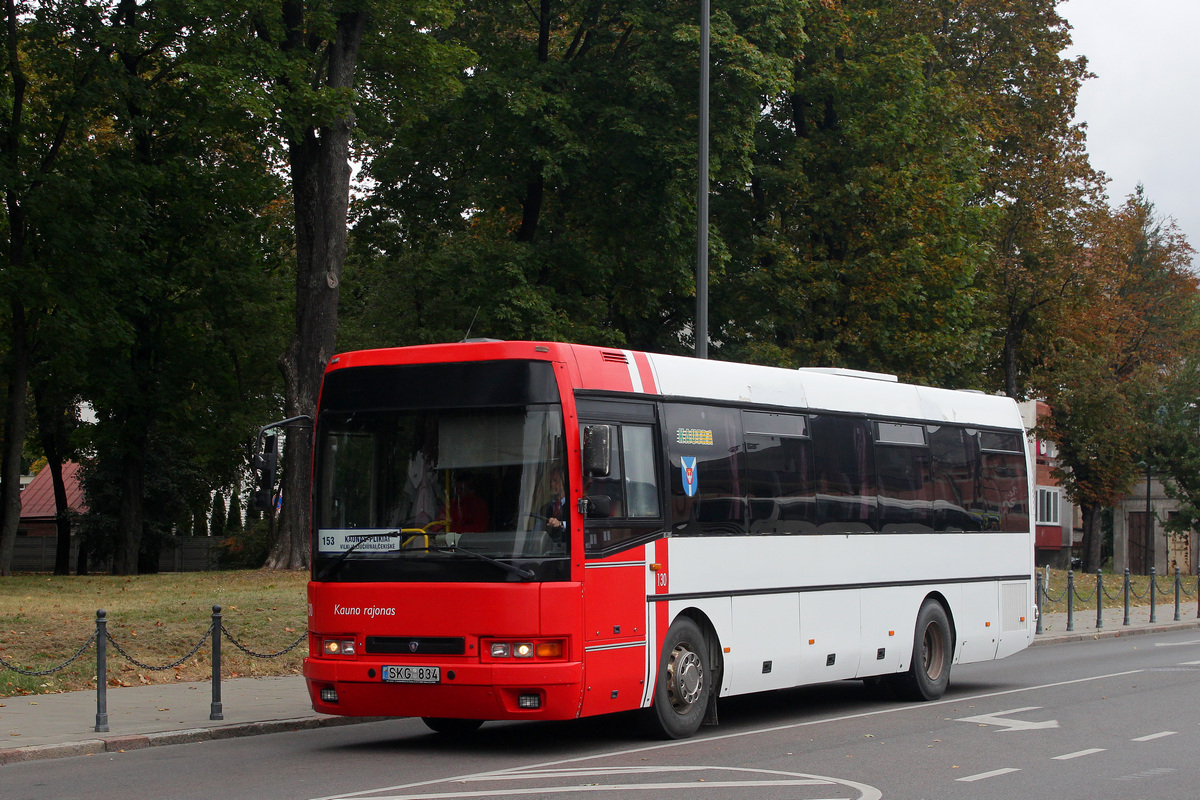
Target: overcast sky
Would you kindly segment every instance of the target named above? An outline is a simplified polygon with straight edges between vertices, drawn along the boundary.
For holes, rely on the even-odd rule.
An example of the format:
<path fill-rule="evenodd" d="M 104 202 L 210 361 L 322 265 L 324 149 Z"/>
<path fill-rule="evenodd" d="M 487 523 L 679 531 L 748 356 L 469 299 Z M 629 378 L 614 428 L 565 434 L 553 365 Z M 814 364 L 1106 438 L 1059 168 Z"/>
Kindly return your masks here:
<path fill-rule="evenodd" d="M 1200 0 L 1067 0 L 1059 4 L 1059 12 L 1072 25 L 1073 51 L 1087 56 L 1090 71 L 1098 76 L 1084 83 L 1079 98 L 1076 120 L 1087 122 L 1088 149 L 1092 165 L 1112 179 L 1107 188 L 1112 203 L 1118 206 L 1140 181 L 1160 215 L 1173 217 L 1193 248 L 1200 250 L 1200 101 Z"/>

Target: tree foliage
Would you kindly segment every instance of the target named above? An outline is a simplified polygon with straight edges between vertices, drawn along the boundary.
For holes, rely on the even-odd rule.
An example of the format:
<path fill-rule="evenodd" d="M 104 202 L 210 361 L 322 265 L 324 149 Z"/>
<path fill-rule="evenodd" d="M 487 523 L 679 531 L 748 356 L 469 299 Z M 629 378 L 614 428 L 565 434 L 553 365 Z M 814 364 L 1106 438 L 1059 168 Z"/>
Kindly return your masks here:
<path fill-rule="evenodd" d="M 212 498 L 241 485 L 251 431 L 268 419 L 312 413 L 323 368 L 336 349 L 460 340 L 467 336 L 569 340 L 682 353 L 694 347 L 699 25 L 697 6 L 679 1 L 354 0 L 324 5 L 291 0 L 191 0 L 167 4 L 120 0 L 55 0 L 5 5 L 5 67 L 0 76 L 0 267 L 4 429 L 0 460 L 0 572 L 8 570 L 19 502 L 15 489 L 32 428 L 52 464 L 76 454 L 87 461 L 90 547 L 124 573 L 155 565 L 154 546 L 174 531 L 203 530 Z M 1045 431 L 1063 453 L 1067 491 L 1089 514 L 1119 497 L 1150 448 L 1185 500 L 1192 497 L 1188 437 L 1161 435 L 1192 423 L 1198 319 L 1188 245 L 1139 192 L 1112 210 L 1073 111 L 1087 60 L 1063 55 L 1071 36 L 1054 0 L 746 0 L 716 0 L 712 13 L 710 344 L 715 357 L 789 366 L 830 365 L 893 372 L 912 380 L 1046 398 L 1053 410 Z M 294 427 L 286 438 L 281 525 L 250 526 L 255 561 L 269 543 L 271 567 L 307 564 L 309 433 Z M 86 400 L 99 422 L 72 431 L 73 409 Z"/>
<path fill-rule="evenodd" d="M 1190 268 L 1191 248 L 1172 225 L 1159 220 L 1140 187 L 1121 208 L 1096 220 L 1095 237 L 1078 269 L 1085 277 L 1090 300 L 1062 320 L 1037 378 L 1051 411 L 1043 432 L 1058 444 L 1062 466 L 1059 477 L 1069 497 L 1085 511 L 1084 569 L 1091 572 L 1099 567 L 1100 541 L 1097 510 L 1117 503 L 1128 491 L 1138 472 L 1138 462 L 1146 459 L 1160 415 L 1155 401 L 1166 373 L 1200 353 L 1197 278 Z"/>

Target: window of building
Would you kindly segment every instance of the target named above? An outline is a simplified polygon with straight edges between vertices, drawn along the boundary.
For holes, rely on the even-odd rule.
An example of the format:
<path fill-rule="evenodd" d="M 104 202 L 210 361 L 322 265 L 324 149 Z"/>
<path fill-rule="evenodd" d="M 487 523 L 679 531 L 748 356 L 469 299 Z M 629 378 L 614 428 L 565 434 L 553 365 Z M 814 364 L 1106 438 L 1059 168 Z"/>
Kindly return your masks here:
<path fill-rule="evenodd" d="M 1059 509 L 1061 500 L 1061 489 L 1037 487 L 1037 510 L 1036 523 L 1040 525 L 1060 525 Z"/>

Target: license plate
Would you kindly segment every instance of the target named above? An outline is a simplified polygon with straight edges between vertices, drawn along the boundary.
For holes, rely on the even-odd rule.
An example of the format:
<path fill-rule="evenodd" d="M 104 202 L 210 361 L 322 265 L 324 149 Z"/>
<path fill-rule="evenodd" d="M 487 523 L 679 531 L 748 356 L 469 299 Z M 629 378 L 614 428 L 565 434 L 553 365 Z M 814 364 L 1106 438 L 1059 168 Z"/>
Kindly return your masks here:
<path fill-rule="evenodd" d="M 383 666 L 382 671 L 382 682 L 415 683 L 440 683 L 440 667 L 418 666 Z"/>

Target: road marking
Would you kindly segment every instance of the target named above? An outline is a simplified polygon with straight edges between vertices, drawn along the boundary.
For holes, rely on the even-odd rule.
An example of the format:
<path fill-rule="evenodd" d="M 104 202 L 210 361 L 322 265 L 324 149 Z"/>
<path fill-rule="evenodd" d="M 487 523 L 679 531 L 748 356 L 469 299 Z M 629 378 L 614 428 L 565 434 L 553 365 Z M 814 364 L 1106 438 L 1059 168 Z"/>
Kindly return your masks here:
<path fill-rule="evenodd" d="M 1135 738 L 1130 741 L 1143 742 L 1171 736 L 1178 733 L 1174 731 L 1163 731 L 1158 733 L 1157 733 Z"/>
<path fill-rule="evenodd" d="M 373 800 L 466 800 L 470 798 L 538 796 L 603 792 L 620 792 L 623 796 L 638 792 L 654 792 L 703 789 L 744 789 L 758 787 L 817 787 L 816 795 L 803 794 L 813 800 L 882 800 L 882 792 L 868 785 L 847 780 L 787 771 L 715 766 L 660 766 L 640 765 L 611 768 L 587 768 L 508 770 L 477 774 L 464 778 L 422 782 L 418 787 L 409 786 L 360 792 L 333 797 L 350 797 L 370 794 Z M 699 779 L 642 783 L 555 783 L 551 781 L 577 781 L 581 778 L 646 775 L 651 776 L 667 773 L 709 773 L 719 771 L 746 776 L 741 780 Z M 459 790 L 453 784 L 500 782 L 533 781 L 539 785 Z M 431 790 L 435 786 L 446 786 L 450 791 Z M 401 789 L 403 793 L 380 794 Z M 411 788 L 420 788 L 417 793 L 410 793 Z"/>
<path fill-rule="evenodd" d="M 1053 757 L 1053 760 L 1068 760 L 1107 751 L 1103 748 L 1091 748 L 1071 753 Z"/>
<path fill-rule="evenodd" d="M 492 773 L 474 773 L 338 794 L 314 799 L 321 800 L 361 797 L 372 794 L 416 789 L 427 786 L 465 780 L 484 774 L 503 774 L 524 769 L 535 770 L 608 758 L 645 754 L 674 748 L 708 744 L 723 741 L 794 730 L 829 723 L 836 723 L 864 719 L 918 709 L 922 710 L 952 704 L 968 704 L 981 700 L 1027 692 L 1081 684 L 1096 681 L 1126 677 L 1146 673 L 1144 668 L 1062 681 L 927 702 L 919 705 L 907 704 L 865 712 L 711 736 L 699 736 L 689 739 L 609 751 L 528 765 L 522 768 L 513 768 Z"/>
<path fill-rule="evenodd" d="M 1014 709 L 959 719 L 955 721 L 970 722 L 999 727 L 1003 730 L 1033 730 L 1059 728 L 1058 720 L 1051 720 L 1040 722 L 1028 722 L 1021 720 L 1009 719 L 1005 716 L 1039 709 L 1042 707 L 1023 707 Z"/>
<path fill-rule="evenodd" d="M 741 789 L 758 786 L 807 786 L 812 784 L 806 781 L 691 781 L 675 783 L 615 784 L 596 784 L 584 786 L 535 786 L 510 789 L 397 795 L 381 795 L 371 800 L 463 800 L 467 798 L 506 797 L 526 795 L 549 796 L 559 794 L 573 793 L 655 791 L 693 789 Z M 845 798 L 829 798 L 826 800 L 848 800 Z"/>
<path fill-rule="evenodd" d="M 1177 666 L 1200 666 L 1200 660 L 1196 661 L 1183 662 Z"/>
<path fill-rule="evenodd" d="M 1004 768 L 956 779 L 959 782 L 973 782 L 990 778 L 1006 774 L 1021 771 L 1016 768 Z"/>
<path fill-rule="evenodd" d="M 1189 640 L 1191 641 L 1177 642 L 1155 643 L 1155 647 L 1173 647 L 1200 644 L 1200 640 Z"/>

